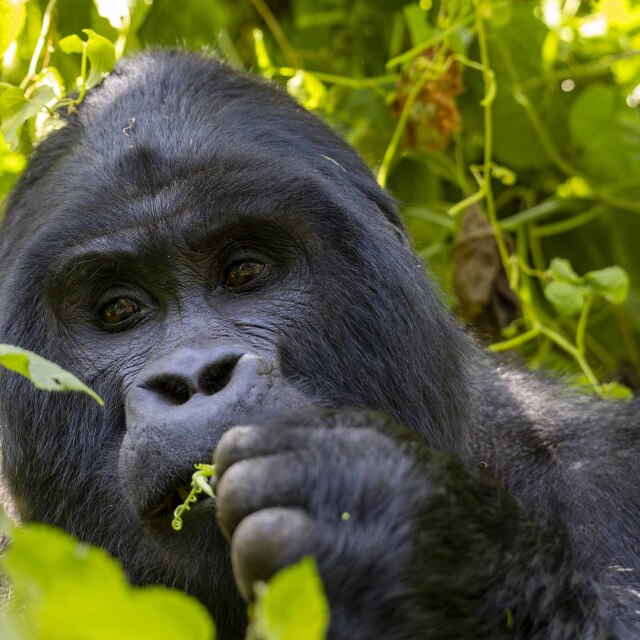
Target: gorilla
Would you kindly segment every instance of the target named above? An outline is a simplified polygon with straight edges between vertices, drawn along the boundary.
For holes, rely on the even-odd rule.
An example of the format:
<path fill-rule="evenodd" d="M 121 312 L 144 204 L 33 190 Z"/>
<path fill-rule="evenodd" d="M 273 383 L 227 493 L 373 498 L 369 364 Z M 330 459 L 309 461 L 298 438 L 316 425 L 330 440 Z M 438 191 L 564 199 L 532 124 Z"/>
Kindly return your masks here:
<path fill-rule="evenodd" d="M 395 204 L 354 151 L 280 89 L 199 54 L 159 50 L 125 59 L 38 148 L 8 201 L 1 239 L 0 340 L 34 350 L 76 374 L 106 399 L 104 409 L 83 394 L 46 394 L 9 371 L 0 376 L 3 469 L 22 520 L 52 524 L 117 555 L 134 584 L 169 584 L 199 598 L 213 614 L 222 640 L 242 639 L 254 583 L 309 554 L 316 559 L 331 607 L 330 638 L 340 640 L 611 639 L 640 638 L 640 409 L 637 401 L 614 403 L 573 395 L 555 382 L 501 363 L 480 351 L 447 312 L 408 241 Z M 182 500 L 195 464 L 213 459 L 217 468 L 216 497 L 197 502 L 179 534 L 171 529 L 172 511 Z"/>

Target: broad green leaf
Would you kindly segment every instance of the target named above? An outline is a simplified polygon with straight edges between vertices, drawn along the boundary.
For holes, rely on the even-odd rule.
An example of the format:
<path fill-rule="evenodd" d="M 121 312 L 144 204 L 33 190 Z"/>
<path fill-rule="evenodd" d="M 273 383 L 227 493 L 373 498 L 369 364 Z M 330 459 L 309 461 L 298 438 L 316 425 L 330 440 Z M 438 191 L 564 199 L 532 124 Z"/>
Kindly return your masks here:
<path fill-rule="evenodd" d="M 329 608 L 315 562 L 312 557 L 307 557 L 297 564 L 282 570 L 266 585 L 261 585 L 255 605 L 252 631 L 259 640 L 324 640 L 329 622 Z"/>
<path fill-rule="evenodd" d="M 0 56 L 2 56 L 11 44 L 20 34 L 25 23 L 26 11 L 25 3 L 21 0 L 0 0 Z"/>
<path fill-rule="evenodd" d="M 91 64 L 91 70 L 87 82 L 89 88 L 101 81 L 105 75 L 113 69 L 116 61 L 115 46 L 111 41 L 95 32 L 91 29 L 83 29 L 83 33 L 87 35 L 87 41 L 86 45 L 87 51 L 87 56 Z"/>
<path fill-rule="evenodd" d="M 12 151 L 19 147 L 19 134 L 22 127 L 25 122 L 36 115 L 51 101 L 55 99 L 54 90 L 49 86 L 43 85 L 37 88 L 28 99 L 19 87 L 13 87 L 5 88 L 0 95 L 0 129 L 5 140 Z"/>
<path fill-rule="evenodd" d="M 543 75 L 543 49 L 549 30 L 537 13 L 536 3 L 518 2 L 509 2 L 509 11 L 501 15 L 497 23 L 492 25 L 489 59 L 494 72 L 497 90 L 493 106 L 493 129 L 495 156 L 497 162 L 519 172 L 526 169 L 541 169 L 549 164 L 549 157 L 544 145 L 521 104 L 516 101 L 514 91 L 520 83 Z M 566 93 L 548 91 L 544 88 L 538 87 L 525 93 L 544 122 L 547 133 L 560 145 L 568 137 L 566 129 Z M 481 120 L 472 123 L 467 117 L 470 110 L 474 112 L 471 117 L 477 118 L 481 111 L 474 104 L 472 109 L 462 112 L 466 122 L 480 131 L 484 129 Z M 483 94 L 480 75 L 466 74 L 464 79 L 471 87 L 480 85 Z M 489 3 L 492 7 L 498 3 Z"/>
<path fill-rule="evenodd" d="M 90 72 L 87 79 L 87 87 L 89 88 L 99 83 L 104 77 L 109 72 L 113 69 L 116 61 L 115 46 L 111 41 L 97 33 L 91 29 L 82 29 L 83 33 L 88 37 L 85 43 L 78 35 L 74 34 L 61 39 L 59 43 L 60 48 L 66 53 L 82 53 L 86 50 L 86 54 L 90 64 Z"/>
<path fill-rule="evenodd" d="M 587 290 L 586 287 L 562 281 L 552 281 L 545 286 L 544 294 L 548 301 L 563 315 L 574 315 L 580 312 L 584 304 Z"/>
<path fill-rule="evenodd" d="M 27 378 L 38 388 L 49 391 L 80 391 L 86 393 L 102 405 L 103 401 L 95 392 L 80 381 L 77 377 L 51 362 L 30 351 L 10 345 L 0 344 L 0 365 L 15 372 Z"/>
<path fill-rule="evenodd" d="M 636 168 L 640 163 L 640 114 L 637 109 L 630 109 L 625 102 L 623 93 L 616 87 L 602 84 L 593 84 L 585 89 L 576 99 L 569 113 L 569 123 L 573 142 L 581 151 L 579 160 L 580 166 L 598 181 L 609 180 L 620 180 L 626 177 L 636 177 Z"/>
<path fill-rule="evenodd" d="M 617 305 L 621 304 L 626 300 L 629 290 L 629 277 L 626 271 L 622 268 L 618 266 L 612 266 L 603 269 L 589 272 L 585 275 L 585 279 L 590 288 L 610 302 Z"/>
<path fill-rule="evenodd" d="M 150 638 L 161 640 L 213 640 L 215 634 L 212 622 L 201 604 L 182 593 L 159 587 L 134 588 L 129 585 L 121 568 L 104 550 L 81 543 L 61 531 L 37 523 L 11 530 L 12 543 L 2 562 L 2 567 L 11 581 L 14 597 L 7 616 L 0 621 L 0 636 L 4 637 L 3 623 L 17 640 L 31 640 L 36 637 L 51 640 L 86 640 Z"/>
<path fill-rule="evenodd" d="M 554 279 L 575 283 L 580 283 L 580 278 L 568 260 L 561 258 L 553 258 L 549 267 L 549 271 Z"/>

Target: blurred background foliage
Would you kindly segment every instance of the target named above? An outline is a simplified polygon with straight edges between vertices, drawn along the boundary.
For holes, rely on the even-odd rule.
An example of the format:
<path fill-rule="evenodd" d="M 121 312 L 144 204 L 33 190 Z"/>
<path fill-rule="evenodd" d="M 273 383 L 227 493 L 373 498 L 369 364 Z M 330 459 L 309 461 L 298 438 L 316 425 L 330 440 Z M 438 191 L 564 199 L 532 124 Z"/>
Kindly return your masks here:
<path fill-rule="evenodd" d="M 4 141 L 0 149 L 0 197 L 4 197 L 23 168 L 31 148 L 51 127 L 60 126 L 60 113 L 77 108 L 87 89 L 99 82 L 121 55 L 154 45 L 203 49 L 222 55 L 230 64 L 281 83 L 297 100 L 323 118 L 360 152 L 380 181 L 397 197 L 416 248 L 442 286 L 453 310 L 492 350 L 517 353 L 531 365 L 565 373 L 575 385 L 604 396 L 623 397 L 640 387 L 640 114 L 640 0 L 145 0 L 0 0 L 0 119 Z"/>

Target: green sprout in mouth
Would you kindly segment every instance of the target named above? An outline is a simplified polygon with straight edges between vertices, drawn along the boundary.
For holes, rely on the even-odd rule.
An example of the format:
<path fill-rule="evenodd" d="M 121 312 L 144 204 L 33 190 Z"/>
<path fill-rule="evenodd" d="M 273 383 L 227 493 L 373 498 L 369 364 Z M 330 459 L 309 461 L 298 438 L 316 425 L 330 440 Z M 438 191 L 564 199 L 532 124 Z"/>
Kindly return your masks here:
<path fill-rule="evenodd" d="M 200 493 L 204 493 L 210 497 L 214 497 L 213 491 L 209 483 L 209 479 L 215 475 L 215 466 L 210 464 L 200 463 L 194 465 L 195 471 L 192 476 L 191 483 L 191 489 L 184 502 L 175 509 L 173 514 L 172 527 L 175 531 L 181 531 L 183 523 L 183 515 L 190 510 L 192 504 L 198 501 Z"/>

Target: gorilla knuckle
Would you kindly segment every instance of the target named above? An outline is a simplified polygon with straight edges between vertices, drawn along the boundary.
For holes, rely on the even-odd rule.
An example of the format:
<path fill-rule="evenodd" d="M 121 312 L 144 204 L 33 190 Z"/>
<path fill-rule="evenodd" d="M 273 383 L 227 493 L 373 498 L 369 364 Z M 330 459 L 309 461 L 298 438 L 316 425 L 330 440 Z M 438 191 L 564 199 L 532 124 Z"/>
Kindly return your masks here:
<path fill-rule="evenodd" d="M 255 581 L 267 581 L 278 571 L 286 566 L 295 562 L 313 551 L 313 534 L 316 525 L 306 513 L 298 509 L 286 508 L 269 508 L 251 514 L 244 518 L 238 526 L 232 538 L 232 560 L 236 577 L 244 594 L 252 594 Z"/>

